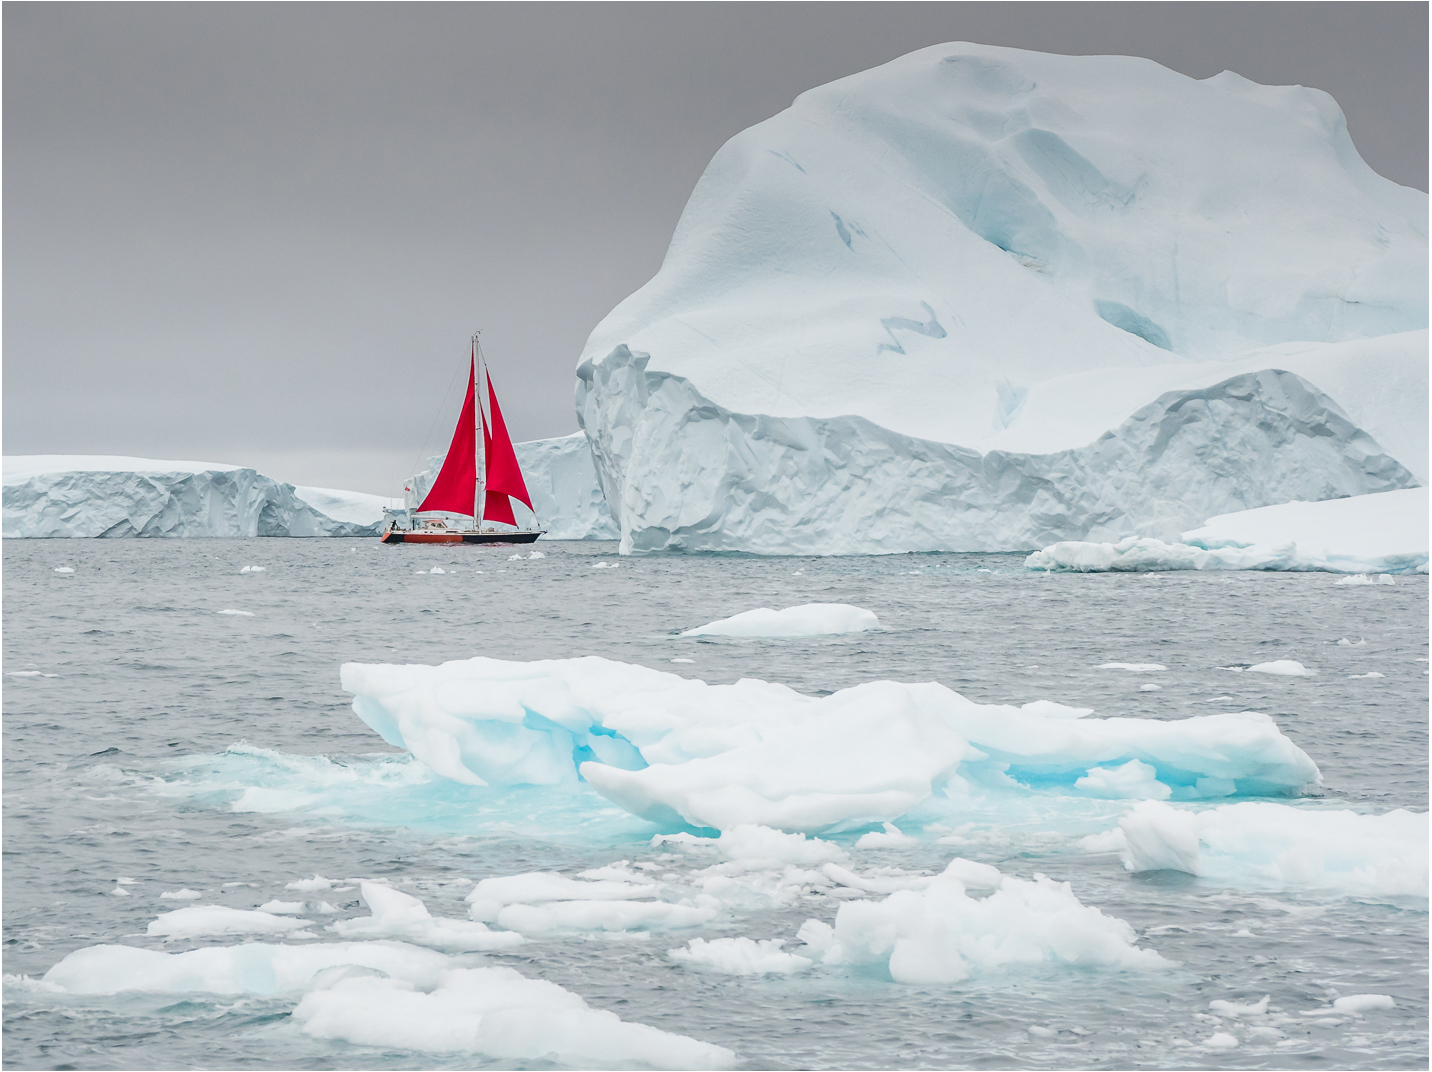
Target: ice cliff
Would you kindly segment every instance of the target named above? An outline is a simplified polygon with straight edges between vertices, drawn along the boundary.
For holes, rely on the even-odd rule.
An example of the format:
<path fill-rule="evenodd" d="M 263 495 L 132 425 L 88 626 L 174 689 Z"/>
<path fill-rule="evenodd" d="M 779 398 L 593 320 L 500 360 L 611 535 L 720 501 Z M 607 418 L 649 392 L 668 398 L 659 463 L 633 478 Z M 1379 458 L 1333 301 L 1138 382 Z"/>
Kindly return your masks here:
<path fill-rule="evenodd" d="M 159 460 L 110 456 L 41 456 L 6 457 L 3 462 L 3 533 L 5 537 L 154 537 L 359 536 L 376 534 L 386 500 L 376 496 L 314 488 L 298 489 L 247 468 L 214 463 Z"/>
<path fill-rule="evenodd" d="M 1427 195 L 1376 176 L 1358 156 L 1334 100 L 1316 89 L 1259 86 L 1230 72 L 1197 81 L 1138 58 L 1056 56 L 965 43 L 936 46 L 803 94 L 788 110 L 734 137 L 717 153 L 691 196 L 658 276 L 616 308 L 592 333 L 578 366 L 577 409 L 625 552 L 667 549 L 815 553 L 1036 548 L 1059 540 L 1170 537 L 1215 515 L 1297 499 L 1317 500 L 1411 487 L 1427 477 Z"/>
<path fill-rule="evenodd" d="M 3 462 L 3 533 L 5 537 L 143 537 L 369 536 L 381 531 L 384 507 L 401 507 L 402 499 L 334 489 L 289 485 L 244 467 L 216 463 L 160 460 L 113 456 L 34 455 L 6 457 Z M 617 534 L 598 485 L 586 439 L 580 434 L 515 445 L 540 519 L 553 539 L 615 539 Z M 418 478 L 430 480 L 441 461 L 438 457 L 430 473 Z"/>

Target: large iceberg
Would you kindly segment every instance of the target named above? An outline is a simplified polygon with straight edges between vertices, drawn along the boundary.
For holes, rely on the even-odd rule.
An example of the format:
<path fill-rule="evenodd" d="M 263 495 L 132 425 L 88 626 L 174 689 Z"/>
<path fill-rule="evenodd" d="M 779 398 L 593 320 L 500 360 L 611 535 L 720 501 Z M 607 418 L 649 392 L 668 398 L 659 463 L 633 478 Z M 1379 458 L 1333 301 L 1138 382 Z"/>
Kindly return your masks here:
<path fill-rule="evenodd" d="M 561 785 L 584 778 L 596 791 L 636 815 L 658 823 L 725 830 L 755 824 L 808 834 L 895 820 L 935 794 L 958 795 L 978 786 L 1023 792 L 1045 791 L 1095 798 L 1195 800 L 1245 794 L 1289 794 L 1322 780 L 1316 765 L 1263 714 L 1244 711 L 1175 720 L 1085 717 L 1088 711 L 1041 701 L 1021 707 L 978 704 L 937 683 L 870 682 L 820 697 L 807 696 L 780 684 L 749 679 L 723 686 L 596 657 L 519 662 L 480 657 L 433 666 L 345 663 L 340 677 L 359 717 L 390 744 L 406 749 L 441 777 L 469 785 Z"/>
<path fill-rule="evenodd" d="M 316 488 L 297 488 L 244 467 L 207 462 L 173 461 L 116 456 L 33 455 L 3 458 L 3 533 L 6 538 L 121 537 L 306 537 L 375 535 L 380 528 L 384 507 L 398 502 L 362 493 Z"/>
<path fill-rule="evenodd" d="M 1038 548 L 1059 540 L 1167 539 L 1215 515 L 1297 499 L 1312 501 L 1411 487 L 1427 477 L 1427 196 L 1379 177 L 1358 157 L 1336 103 L 1317 89 L 1260 86 L 1229 72 L 1197 81 L 1140 58 L 1056 56 L 973 44 L 939 45 L 805 93 L 786 111 L 737 135 L 718 152 L 692 194 L 658 276 L 616 308 L 592 333 L 578 365 L 577 408 L 625 552 L 667 549 L 815 553 Z"/>
<path fill-rule="evenodd" d="M 1117 543 L 1070 541 L 1056 543 L 1030 555 L 1024 564 L 1031 569 L 1089 572 L 1135 572 L 1177 570 L 1290 570 L 1388 574 L 1427 571 L 1429 559 L 1429 491 L 1426 487 L 1312 503 L 1292 502 L 1214 517 L 1173 544 L 1149 537 L 1129 537 Z"/>
<path fill-rule="evenodd" d="M 401 508 L 405 500 L 343 490 L 289 485 L 244 467 L 215 463 L 104 456 L 37 455 L 4 457 L 4 537 L 143 537 L 372 536 L 382 531 L 385 511 Z M 618 535 L 598 483 L 585 436 L 578 434 L 515 445 L 539 517 L 550 539 L 616 539 Z M 414 477 L 419 498 L 441 467 L 442 457 L 432 459 L 429 471 Z"/>

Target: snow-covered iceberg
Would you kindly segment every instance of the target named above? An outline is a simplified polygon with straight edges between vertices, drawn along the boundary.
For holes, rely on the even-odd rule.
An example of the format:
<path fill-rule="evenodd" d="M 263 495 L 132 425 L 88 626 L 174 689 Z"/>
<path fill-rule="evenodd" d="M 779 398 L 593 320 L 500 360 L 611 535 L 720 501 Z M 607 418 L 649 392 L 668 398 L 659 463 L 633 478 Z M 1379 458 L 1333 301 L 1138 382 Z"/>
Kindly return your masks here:
<path fill-rule="evenodd" d="M 625 552 L 666 549 L 815 553 L 1038 548 L 1059 540 L 1171 536 L 1217 514 L 1297 499 L 1312 501 L 1410 487 L 1426 478 L 1427 196 L 1376 176 L 1357 155 L 1335 102 L 1317 89 L 1260 86 L 1229 72 L 1197 81 L 1140 58 L 1055 56 L 973 44 L 939 45 L 805 93 L 786 111 L 733 137 L 714 157 L 689 200 L 659 274 L 596 327 L 578 364 L 577 406 Z"/>
<path fill-rule="evenodd" d="M 977 785 L 1019 792 L 1049 791 L 1085 797 L 1190 800 L 1246 794 L 1288 794 L 1322 780 L 1316 765 L 1263 714 L 1245 711 L 1175 720 L 1069 717 L 1071 709 L 1039 701 L 1022 707 L 977 704 L 938 683 L 871 682 L 821 697 L 806 696 L 780 684 L 749 679 L 723 686 L 600 658 L 514 662 L 479 657 L 435 666 L 345 664 L 340 675 L 358 716 L 390 744 L 406 749 L 440 776 L 469 785 L 570 784 L 579 778 L 633 814 L 664 824 L 729 830 L 751 824 L 812 833 L 893 821 L 936 793 L 960 794 Z"/>
<path fill-rule="evenodd" d="M 361 493 L 314 488 L 297 488 L 244 467 L 214 463 L 107 456 L 34 455 L 3 458 L 3 533 L 6 538 L 183 537 L 302 537 L 375 535 L 381 526 L 383 508 L 401 502 Z"/>
<path fill-rule="evenodd" d="M 1129 537 L 1117 543 L 1070 541 L 1056 543 L 1030 555 L 1024 564 L 1031 569 L 1090 572 L 1116 571 L 1133 572 L 1176 570 L 1282 570 L 1390 574 L 1427 571 L 1429 558 L 1429 491 L 1425 487 L 1318 502 L 1292 502 L 1212 517 L 1203 526 L 1183 534 L 1180 542 L 1170 543 L 1147 537 Z"/>

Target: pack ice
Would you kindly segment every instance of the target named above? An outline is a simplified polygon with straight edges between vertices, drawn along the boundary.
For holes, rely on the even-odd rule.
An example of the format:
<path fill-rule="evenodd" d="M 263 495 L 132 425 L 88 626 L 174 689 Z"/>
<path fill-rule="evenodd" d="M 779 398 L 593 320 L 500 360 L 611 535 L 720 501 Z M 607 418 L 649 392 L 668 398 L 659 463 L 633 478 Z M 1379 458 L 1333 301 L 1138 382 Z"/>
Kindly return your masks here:
<path fill-rule="evenodd" d="M 1171 540 L 1212 516 L 1294 500 L 1313 501 L 1412 487 L 1427 478 L 1427 195 L 1380 178 L 1358 156 L 1335 101 L 1315 88 L 1261 86 L 1230 72 L 1197 81 L 1140 58 L 1059 56 L 962 43 L 936 46 L 802 94 L 788 110 L 735 136 L 715 155 L 688 202 L 659 273 L 596 326 L 579 360 L 576 406 L 625 553 L 665 549 L 797 553 L 1036 549 L 1061 540 L 1117 541 L 1134 534 Z"/>
<path fill-rule="evenodd" d="M 1086 712 L 1043 701 L 1021 707 L 978 704 L 937 683 L 870 682 L 821 697 L 807 696 L 781 684 L 749 679 L 723 686 L 597 657 L 521 662 L 479 658 L 432 666 L 345 663 L 340 677 L 359 717 L 391 744 L 406 749 L 441 777 L 470 785 L 569 784 L 579 779 L 631 813 L 659 824 L 728 830 L 751 824 L 810 834 L 893 821 L 936 793 L 952 795 L 984 789 L 1110 798 L 1191 800 L 1245 794 L 1288 794 L 1322 780 L 1318 768 L 1265 714 L 1246 712 L 1206 715 L 1179 720 L 1075 717 Z"/>
<path fill-rule="evenodd" d="M 1115 543 L 1071 541 L 1056 543 L 1027 557 L 1026 568 L 1080 572 L 1192 570 L 1284 570 L 1390 574 L 1428 571 L 1428 491 L 1425 487 L 1311 503 L 1292 502 L 1213 517 L 1197 529 L 1184 533 L 1177 544 L 1135 535 Z"/>
<path fill-rule="evenodd" d="M 3 458 L 3 535 L 8 538 L 101 537 L 300 537 L 376 535 L 384 508 L 399 502 L 363 493 L 291 486 L 247 468 L 214 463 L 103 456 L 32 455 Z"/>

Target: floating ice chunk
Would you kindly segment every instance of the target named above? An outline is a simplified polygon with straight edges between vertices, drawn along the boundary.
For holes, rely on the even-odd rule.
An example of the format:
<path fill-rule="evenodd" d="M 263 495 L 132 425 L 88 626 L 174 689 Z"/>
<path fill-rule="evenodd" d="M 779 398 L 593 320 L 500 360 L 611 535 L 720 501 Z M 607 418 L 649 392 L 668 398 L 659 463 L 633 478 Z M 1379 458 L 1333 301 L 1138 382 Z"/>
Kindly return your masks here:
<path fill-rule="evenodd" d="M 814 867 L 829 862 L 848 862 L 849 856 L 839 845 L 799 833 L 789 833 L 759 825 L 741 825 L 723 831 L 714 844 L 728 860 L 746 862 L 754 868 L 772 869 L 787 865 Z"/>
<path fill-rule="evenodd" d="M 120 896 L 131 896 L 130 892 L 121 885 L 117 885 L 109 891 L 111 895 Z"/>
<path fill-rule="evenodd" d="M 892 824 L 887 822 L 883 826 L 883 832 L 870 832 L 863 835 L 855 842 L 855 849 L 882 848 L 901 848 L 919 845 L 919 839 L 903 833 Z"/>
<path fill-rule="evenodd" d="M 1126 841 L 1120 856 L 1128 871 L 1178 870 L 1232 885 L 1325 888 L 1364 898 L 1428 897 L 1428 815 L 1399 809 L 1378 816 L 1264 802 L 1241 802 L 1192 813 L 1160 802 L 1148 801 L 1138 804 L 1118 823 Z"/>
<path fill-rule="evenodd" d="M 847 604 L 812 603 L 788 608 L 779 611 L 763 608 L 747 611 L 683 632 L 681 636 L 722 636 L 756 638 L 794 638 L 853 633 L 882 629 L 878 618 L 873 612 Z"/>
<path fill-rule="evenodd" d="M 671 658 L 670 662 L 674 664 L 694 664 L 695 660 L 688 658 L 681 657 Z"/>
<path fill-rule="evenodd" d="M 1315 676 L 1318 671 L 1306 667 L 1298 661 L 1292 660 L 1276 660 L 1247 667 L 1248 672 L 1254 672 L 1285 676 Z"/>
<path fill-rule="evenodd" d="M 479 952 L 506 949 L 522 944 L 521 935 L 490 931 L 483 922 L 433 918 L 420 899 L 378 883 L 364 882 L 360 884 L 361 895 L 371 912 L 371 916 L 336 921 L 327 928 L 344 938 L 384 938 L 401 940 L 449 952 Z"/>
<path fill-rule="evenodd" d="M 1142 673 L 1166 671 L 1167 667 L 1163 664 L 1153 663 L 1142 663 L 1111 662 L 1100 664 L 1099 669 L 1120 669 L 1134 673 Z"/>
<path fill-rule="evenodd" d="M 546 557 L 545 553 L 536 550 L 532 550 L 527 557 L 532 560 L 542 559 Z"/>
<path fill-rule="evenodd" d="M 721 974 L 748 976 L 768 974 L 790 974 L 807 970 L 814 964 L 810 958 L 782 951 L 783 940 L 753 940 L 747 937 L 726 937 L 708 941 L 701 938 L 690 939 L 686 948 L 668 949 L 667 954 L 670 959 L 685 967 Z"/>
<path fill-rule="evenodd" d="M 1146 683 L 1139 686 L 1139 691 L 1144 692 L 1161 691 L 1162 686 L 1152 683 Z"/>
<path fill-rule="evenodd" d="M 764 730 L 760 742 L 675 766 L 657 765 L 633 771 L 588 762 L 579 771 L 599 793 L 637 815 L 662 824 L 682 823 L 723 830 L 750 823 L 810 833 L 851 828 L 898 818 L 949 781 L 961 759 L 977 755 L 962 738 L 952 732 L 937 715 L 922 708 L 901 685 L 876 683 L 838 692 L 822 701 L 823 712 L 795 724 Z"/>
<path fill-rule="evenodd" d="M 466 903 L 493 902 L 499 905 L 521 903 L 531 904 L 553 901 L 580 900 L 590 901 L 627 900 L 653 897 L 658 890 L 655 884 L 639 884 L 628 881 L 601 881 L 581 880 L 550 872 L 534 872 L 486 879 L 477 883 L 466 897 Z"/>
<path fill-rule="evenodd" d="M 1225 1032 L 1216 1032 L 1203 1042 L 1203 1046 L 1210 1049 L 1223 1050 L 1238 1048 L 1239 1040 L 1234 1036 Z"/>
<path fill-rule="evenodd" d="M 302 990 L 323 970 L 343 965 L 356 965 L 375 969 L 418 986 L 435 986 L 442 971 L 452 966 L 453 960 L 439 953 L 398 942 L 323 943 L 301 946 L 249 943 L 233 946 L 207 947 L 177 954 L 126 946 L 106 945 L 86 947 L 72 952 L 46 973 L 44 981 L 71 994 L 110 994 L 128 991 L 272 995 Z"/>
<path fill-rule="evenodd" d="M 293 915 L 302 914 L 306 908 L 303 901 L 288 901 L 272 900 L 259 906 L 258 911 L 268 913 L 282 915 Z"/>
<path fill-rule="evenodd" d="M 223 615 L 240 616 L 255 616 L 254 612 L 237 609 L 223 609 L 216 613 Z"/>
<path fill-rule="evenodd" d="M 266 571 L 266 567 L 257 565 L 246 565 L 240 569 L 240 573 L 253 573 Z"/>
<path fill-rule="evenodd" d="M 34 677 L 49 678 L 53 678 L 60 675 L 53 673 L 47 673 L 37 670 L 9 671 L 6 676 L 30 678 Z"/>
<path fill-rule="evenodd" d="M 302 879 L 287 883 L 284 889 L 302 892 L 310 892 L 323 891 L 332 889 L 332 881 L 316 873 L 312 879 Z"/>
<path fill-rule="evenodd" d="M 1374 1009 L 1394 1008 L 1396 1003 L 1391 996 L 1374 994 L 1362 994 L 1360 995 L 1348 995 L 1335 999 L 1332 1004 L 1333 1009 L 1338 1012 L 1357 1014 Z"/>
<path fill-rule="evenodd" d="M 64 574 L 73 573 L 76 571 L 71 567 L 62 566 L 54 568 L 54 572 Z"/>
<path fill-rule="evenodd" d="M 497 921 L 502 928 L 530 937 L 577 933 L 647 931 L 681 929 L 699 926 L 710 921 L 717 914 L 715 908 L 659 902 L 615 900 L 609 901 L 569 901 L 549 901 L 540 905 L 510 904 L 501 909 Z"/>
<path fill-rule="evenodd" d="M 1390 575 L 1385 573 L 1378 576 L 1378 585 L 1395 585 L 1396 583 L 1395 579 Z"/>
<path fill-rule="evenodd" d="M 1252 1004 L 1242 1005 L 1229 1001 L 1220 999 L 1211 1001 L 1210 1006 L 1214 1013 L 1231 1018 L 1248 1018 L 1264 1016 L 1267 1012 L 1270 996 L 1266 994 L 1261 1000 Z"/>
<path fill-rule="evenodd" d="M 918 890 L 926 888 L 936 880 L 933 875 L 905 872 L 896 874 L 870 873 L 861 875 L 835 863 L 826 863 L 821 870 L 833 883 L 848 889 L 883 895 L 905 890 Z"/>
<path fill-rule="evenodd" d="M 267 912 L 235 909 L 223 906 L 208 905 L 188 907 L 162 914 L 148 925 L 146 933 L 149 937 L 186 938 L 240 934 L 289 934 L 294 937 L 314 937 L 310 934 L 300 935 L 292 933 L 311 925 L 309 921 L 276 916 Z"/>
<path fill-rule="evenodd" d="M 1334 584 L 1340 586 L 1350 586 L 1373 585 L 1377 583 L 1374 579 L 1364 573 L 1359 573 L 1341 577 L 1334 581 Z"/>
<path fill-rule="evenodd" d="M 176 891 L 164 891 L 159 894 L 161 899 L 184 900 L 196 900 L 202 896 L 201 892 L 186 888 L 182 888 Z"/>
<path fill-rule="evenodd" d="M 1112 799 L 1145 799 L 1166 800 L 1172 795 L 1172 788 L 1157 780 L 1157 769 L 1134 758 L 1119 767 L 1110 768 L 1092 767 L 1086 775 L 1075 782 L 1075 787 L 1090 796 Z"/>
<path fill-rule="evenodd" d="M 592 564 L 591 568 L 598 569 L 614 568 L 619 568 L 620 564 L 618 563 L 608 563 L 603 561 Z"/>
<path fill-rule="evenodd" d="M 1362 674 L 1348 675 L 1352 679 L 1364 678 L 1369 679 L 1384 678 L 1384 674 L 1375 671 Z"/>
<path fill-rule="evenodd" d="M 1338 646 L 1366 646 L 1366 642 L 1365 638 L 1361 638 L 1356 643 L 1352 642 L 1348 637 L 1342 637 L 1337 642 Z"/>
<path fill-rule="evenodd" d="M 424 993 L 405 980 L 368 977 L 341 978 L 330 987 L 307 993 L 292 1014 L 307 1034 L 388 1050 L 478 1054 L 509 1063 L 553 1062 L 577 1067 L 730 1068 L 736 1056 L 724 1048 L 621 1020 L 612 1012 L 591 1009 L 576 995 L 552 983 L 526 978 L 508 967 L 452 969 L 441 973 L 437 987 Z"/>
<path fill-rule="evenodd" d="M 953 865 L 922 890 L 897 892 L 882 901 L 848 901 L 839 907 L 833 933 L 807 925 L 800 934 L 815 947 L 824 946 L 822 961 L 827 964 L 884 964 L 895 982 L 926 985 L 957 982 L 976 972 L 1016 966 L 1055 964 L 1139 971 L 1157 970 L 1171 966 L 1155 952 L 1135 946 L 1135 931 L 1125 922 L 1079 902 L 1068 883 L 1058 883 L 1038 874 L 1031 882 L 1006 875 L 988 897 L 971 898 Z"/>
<path fill-rule="evenodd" d="M 1177 720 L 1066 717 L 1080 709 L 980 705 L 938 684 L 868 683 L 822 697 L 805 696 L 779 684 L 749 680 L 714 686 L 671 673 L 590 657 L 525 663 L 479 658 L 435 667 L 346 664 L 341 678 L 360 717 L 391 744 L 408 749 L 435 773 L 466 784 L 556 784 L 576 781 L 576 762 L 596 756 L 581 772 L 597 790 L 637 814 L 660 821 L 723 829 L 752 823 L 809 833 L 893 821 L 939 788 L 957 789 L 967 781 L 1078 794 L 1075 782 L 1096 767 L 1110 769 L 1137 759 L 1154 767 L 1177 800 L 1213 793 L 1284 794 L 1321 780 L 1316 767 L 1263 713 L 1241 712 Z"/>
<path fill-rule="evenodd" d="M 519 561 L 524 559 L 524 556 L 520 553 L 509 556 L 508 561 Z"/>
<path fill-rule="evenodd" d="M 427 575 L 428 571 L 426 570 L 417 570 L 414 575 Z"/>
<path fill-rule="evenodd" d="M 430 568 L 428 572 L 431 574 L 444 574 L 447 572 L 440 567 L 436 566 Z"/>

